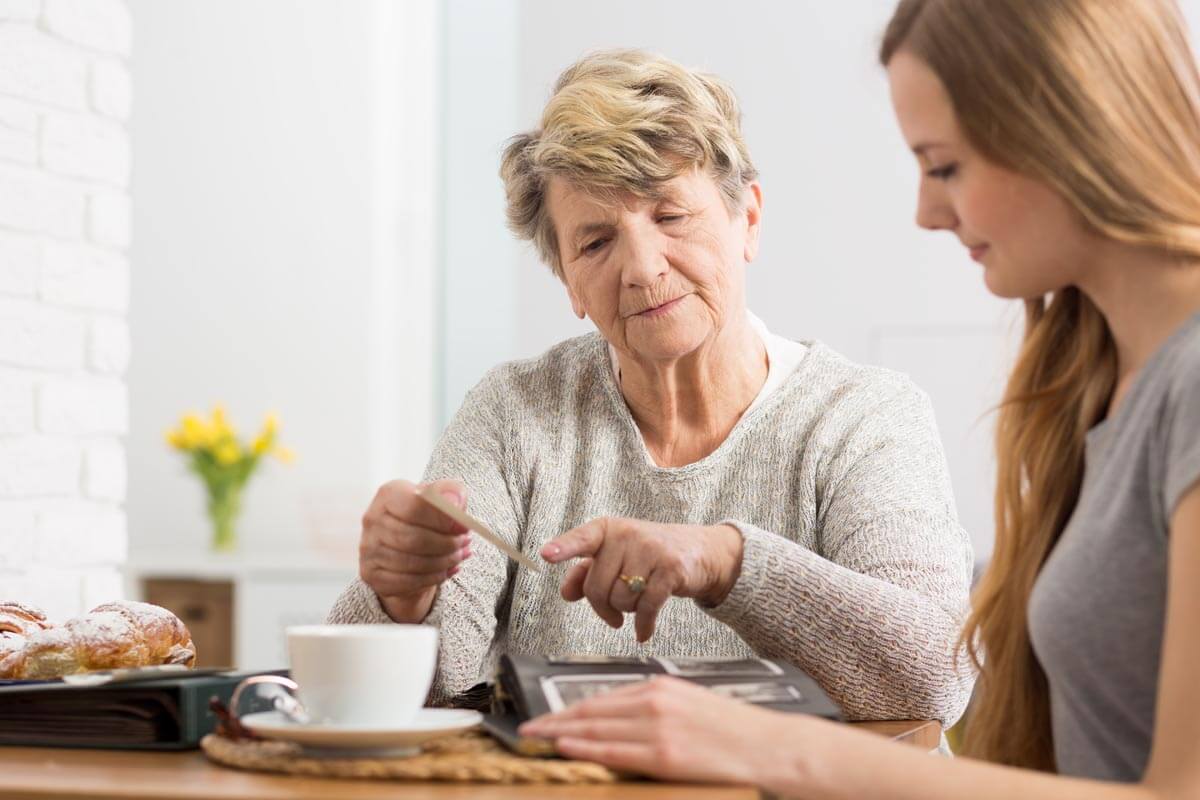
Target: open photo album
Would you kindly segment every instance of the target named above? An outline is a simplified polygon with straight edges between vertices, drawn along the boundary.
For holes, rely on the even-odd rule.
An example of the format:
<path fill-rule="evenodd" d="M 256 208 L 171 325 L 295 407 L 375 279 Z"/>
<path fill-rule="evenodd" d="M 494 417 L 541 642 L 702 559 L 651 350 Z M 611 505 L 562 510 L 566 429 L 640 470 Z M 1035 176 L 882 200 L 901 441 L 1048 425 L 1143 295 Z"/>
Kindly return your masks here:
<path fill-rule="evenodd" d="M 492 697 L 492 713 L 486 716 L 485 726 L 510 748 L 525 754 L 552 755 L 549 743 L 517 736 L 516 729 L 523 721 L 545 713 L 560 711 L 582 700 L 661 675 L 670 675 L 700 684 L 721 695 L 785 712 L 805 713 L 830 719 L 841 719 L 837 706 L 809 675 L 791 664 L 764 659 L 627 658 L 598 655 L 568 655 L 543 657 L 504 655 L 500 660 Z"/>

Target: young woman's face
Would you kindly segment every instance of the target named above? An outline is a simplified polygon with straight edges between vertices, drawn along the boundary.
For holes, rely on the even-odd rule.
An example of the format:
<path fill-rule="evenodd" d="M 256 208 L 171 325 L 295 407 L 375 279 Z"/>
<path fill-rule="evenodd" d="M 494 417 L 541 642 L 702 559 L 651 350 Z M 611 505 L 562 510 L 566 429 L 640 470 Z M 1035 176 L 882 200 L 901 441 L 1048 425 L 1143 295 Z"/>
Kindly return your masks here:
<path fill-rule="evenodd" d="M 902 51 L 894 56 L 887 67 L 893 105 L 903 136 L 918 159 L 922 172 L 919 189 L 917 224 L 929 230 L 943 229 L 954 233 L 984 269 L 985 284 L 993 294 L 1009 298 L 1035 298 L 1076 283 L 1096 244 L 1075 212 L 1060 195 L 1046 184 L 988 162 L 968 145 L 960 129 L 949 96 L 935 73 L 917 57 Z"/>

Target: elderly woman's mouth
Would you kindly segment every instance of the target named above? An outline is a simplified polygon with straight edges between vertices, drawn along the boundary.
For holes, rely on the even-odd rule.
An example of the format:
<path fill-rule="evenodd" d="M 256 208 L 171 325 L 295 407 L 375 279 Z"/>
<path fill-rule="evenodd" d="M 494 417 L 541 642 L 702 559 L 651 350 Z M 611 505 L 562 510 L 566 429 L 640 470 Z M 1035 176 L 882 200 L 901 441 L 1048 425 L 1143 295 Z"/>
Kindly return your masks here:
<path fill-rule="evenodd" d="M 683 295 L 674 299 L 661 304 L 636 313 L 631 316 L 643 318 L 654 318 L 668 313 L 685 299 L 688 295 Z"/>

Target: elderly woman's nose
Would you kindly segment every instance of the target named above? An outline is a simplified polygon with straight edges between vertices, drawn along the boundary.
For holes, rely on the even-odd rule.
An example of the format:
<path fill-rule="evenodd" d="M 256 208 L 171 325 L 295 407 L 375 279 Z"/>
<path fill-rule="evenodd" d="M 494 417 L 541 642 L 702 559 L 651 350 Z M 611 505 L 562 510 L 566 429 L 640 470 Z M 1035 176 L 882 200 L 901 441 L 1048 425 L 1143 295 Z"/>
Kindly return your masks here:
<path fill-rule="evenodd" d="M 643 286 L 652 284 L 671 269 L 663 246 L 656 235 L 641 234 L 624 237 L 621 258 L 623 284 L 631 286 Z"/>

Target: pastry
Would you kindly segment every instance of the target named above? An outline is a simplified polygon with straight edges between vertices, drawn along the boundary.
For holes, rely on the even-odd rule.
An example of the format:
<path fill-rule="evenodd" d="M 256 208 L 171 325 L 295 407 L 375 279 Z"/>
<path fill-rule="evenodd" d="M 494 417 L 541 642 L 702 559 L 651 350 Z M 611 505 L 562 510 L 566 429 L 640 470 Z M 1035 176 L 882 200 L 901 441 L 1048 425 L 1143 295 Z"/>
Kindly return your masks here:
<path fill-rule="evenodd" d="M 0 606 L 0 633 L 14 633 L 23 636 L 27 636 L 36 631 L 50 627 L 51 623 L 47 621 L 45 614 L 38 609 L 15 602 L 2 602 Z"/>
<path fill-rule="evenodd" d="M 6 659 L 24 647 L 28 637 L 32 634 L 50 627 L 45 615 L 38 609 L 14 602 L 0 603 L 0 678 L 4 675 L 3 666 Z"/>
<path fill-rule="evenodd" d="M 122 601 L 99 605 L 86 614 L 56 626 L 47 622 L 42 612 L 14 603 L 0 603 L 0 678 L 17 679 L 45 679 L 94 670 L 169 664 L 194 665 L 196 651 L 187 628 L 174 614 L 160 607 L 140 602 Z"/>

